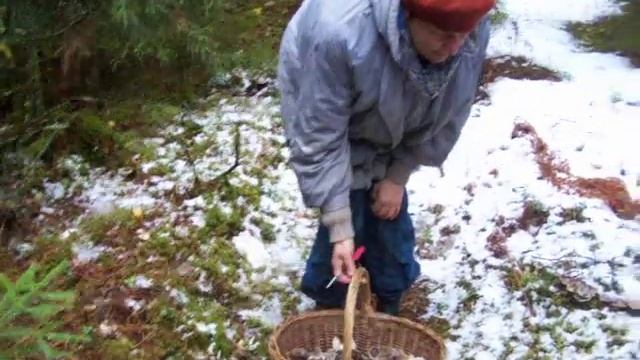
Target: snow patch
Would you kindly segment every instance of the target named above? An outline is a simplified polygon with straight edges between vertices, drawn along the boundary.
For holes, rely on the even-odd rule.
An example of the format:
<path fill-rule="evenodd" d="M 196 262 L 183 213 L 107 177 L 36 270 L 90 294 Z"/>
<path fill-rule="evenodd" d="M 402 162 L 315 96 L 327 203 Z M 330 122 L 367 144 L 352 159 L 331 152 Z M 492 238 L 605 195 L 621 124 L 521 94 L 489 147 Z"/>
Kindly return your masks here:
<path fill-rule="evenodd" d="M 65 197 L 65 189 L 62 183 L 56 182 L 50 183 L 52 182 L 47 182 L 45 181 L 43 185 L 45 190 L 45 194 L 50 198 L 53 200 L 59 200 Z"/>
<path fill-rule="evenodd" d="M 96 260 L 109 248 L 101 245 L 97 245 L 82 243 L 74 243 L 72 246 L 72 250 L 74 254 L 74 259 L 79 263 L 84 263 L 91 262 Z"/>

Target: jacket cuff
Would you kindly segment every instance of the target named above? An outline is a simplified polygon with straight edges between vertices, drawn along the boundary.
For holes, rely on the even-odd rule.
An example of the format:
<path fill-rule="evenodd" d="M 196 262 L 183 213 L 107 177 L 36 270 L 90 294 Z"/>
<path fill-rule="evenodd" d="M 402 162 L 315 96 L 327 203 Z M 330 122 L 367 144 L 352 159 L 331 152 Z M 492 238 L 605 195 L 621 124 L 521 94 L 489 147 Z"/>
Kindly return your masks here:
<path fill-rule="evenodd" d="M 408 181 L 410 176 L 414 169 L 414 168 L 400 161 L 394 161 L 388 169 L 387 168 L 386 179 L 390 180 L 394 183 L 398 185 L 404 186 Z"/>
<path fill-rule="evenodd" d="M 330 241 L 332 243 L 348 239 L 352 239 L 354 236 L 354 231 L 352 221 L 352 217 L 351 208 L 348 206 L 340 209 L 322 213 L 321 223 L 328 228 Z"/>

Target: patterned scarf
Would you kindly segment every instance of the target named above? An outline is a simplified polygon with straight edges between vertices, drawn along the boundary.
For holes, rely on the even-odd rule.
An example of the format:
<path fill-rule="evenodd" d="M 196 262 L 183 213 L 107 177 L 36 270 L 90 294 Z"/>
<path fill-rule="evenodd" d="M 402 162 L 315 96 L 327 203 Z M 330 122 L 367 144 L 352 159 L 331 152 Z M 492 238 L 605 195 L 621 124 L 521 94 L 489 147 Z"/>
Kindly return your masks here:
<path fill-rule="evenodd" d="M 407 17 L 404 9 L 401 5 L 398 14 L 398 28 L 400 36 L 400 55 L 403 60 L 401 65 L 408 71 L 410 77 L 419 84 L 425 93 L 432 99 L 436 98 L 448 83 L 455 72 L 460 62 L 462 50 L 442 63 L 436 64 L 432 64 L 417 53 L 413 44 L 407 22 Z M 471 42 L 467 41 L 464 46 Z"/>

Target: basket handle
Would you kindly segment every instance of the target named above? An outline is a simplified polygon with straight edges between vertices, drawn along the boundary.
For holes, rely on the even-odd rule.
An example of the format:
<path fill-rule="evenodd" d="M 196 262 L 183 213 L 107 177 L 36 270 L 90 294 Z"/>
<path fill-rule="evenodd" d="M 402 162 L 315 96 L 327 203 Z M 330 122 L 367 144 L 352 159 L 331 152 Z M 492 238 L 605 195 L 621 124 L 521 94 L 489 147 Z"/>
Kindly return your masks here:
<path fill-rule="evenodd" d="M 362 267 L 356 268 L 356 270 L 348 288 L 348 291 L 346 299 L 344 315 L 343 347 L 343 356 L 344 360 L 352 360 L 353 343 L 353 335 L 355 316 L 356 303 L 358 299 L 358 292 L 362 290 L 360 306 L 361 310 L 364 311 L 365 316 L 369 316 L 374 314 L 374 310 L 371 304 L 371 292 L 368 272 Z"/>

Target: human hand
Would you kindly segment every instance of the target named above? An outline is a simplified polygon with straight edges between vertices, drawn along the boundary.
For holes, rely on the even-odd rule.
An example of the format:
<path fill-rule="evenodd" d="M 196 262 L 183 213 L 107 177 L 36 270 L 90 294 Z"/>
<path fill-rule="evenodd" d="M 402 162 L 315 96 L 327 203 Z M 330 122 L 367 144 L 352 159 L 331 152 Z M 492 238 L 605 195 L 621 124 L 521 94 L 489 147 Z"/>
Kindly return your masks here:
<path fill-rule="evenodd" d="M 398 185 L 390 180 L 384 180 L 377 183 L 374 186 L 372 195 L 374 202 L 372 206 L 372 210 L 377 217 L 384 220 L 394 220 L 399 214 L 404 194 L 404 186 Z"/>
<path fill-rule="evenodd" d="M 334 276 L 336 276 L 338 281 L 346 284 L 350 282 L 355 270 L 355 263 L 352 258 L 354 250 L 354 242 L 352 238 L 350 238 L 334 243 L 333 245 L 332 264 Z"/>

